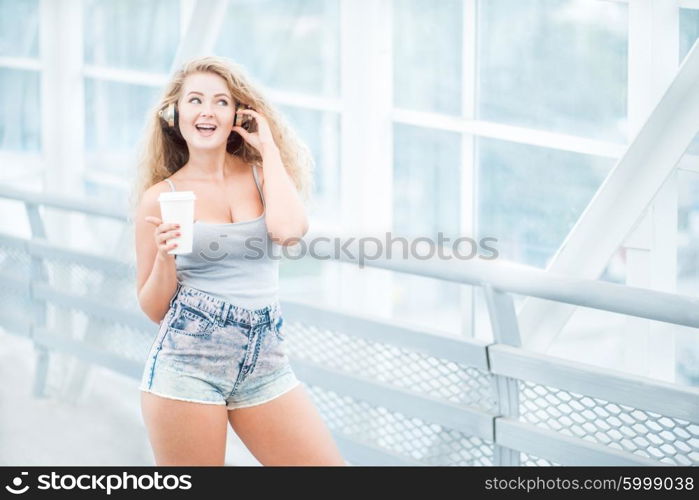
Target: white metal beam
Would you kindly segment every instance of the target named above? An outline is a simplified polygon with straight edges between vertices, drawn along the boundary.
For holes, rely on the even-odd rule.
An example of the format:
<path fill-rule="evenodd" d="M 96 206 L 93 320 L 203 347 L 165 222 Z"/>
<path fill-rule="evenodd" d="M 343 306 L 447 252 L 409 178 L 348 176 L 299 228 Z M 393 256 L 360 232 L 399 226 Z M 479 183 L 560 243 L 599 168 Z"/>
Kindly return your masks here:
<path fill-rule="evenodd" d="M 644 123 L 653 106 L 657 102 L 677 71 L 679 60 L 679 6 L 666 0 L 636 0 L 628 5 L 629 19 L 628 122 L 630 131 L 635 134 Z M 637 286 L 672 292 L 676 291 L 677 257 L 677 196 L 676 173 L 673 173 L 656 195 L 653 202 L 636 228 L 628 236 L 624 246 L 626 258 L 626 284 Z M 622 368 L 631 373 L 674 382 L 675 368 L 675 347 L 673 328 L 638 318 L 628 317 L 624 323 L 623 330 Z"/>
<path fill-rule="evenodd" d="M 342 112 L 342 100 L 335 98 L 331 98 L 310 94 L 263 87 L 264 92 L 273 102 L 291 106 L 322 111 L 328 111 L 338 113 Z"/>
<path fill-rule="evenodd" d="M 165 85 L 169 75 L 162 73 L 154 73 L 110 67 L 105 67 L 90 65 L 85 65 L 83 69 L 83 74 L 86 78 L 139 85 L 159 87 Z"/>
<path fill-rule="evenodd" d="M 224 20 L 228 4 L 228 0 L 197 0 L 189 17 L 189 23 L 184 36 L 180 41 L 173 63 L 173 69 L 177 68 L 185 61 L 193 57 L 212 54 Z"/>
<path fill-rule="evenodd" d="M 464 0 L 462 6 L 462 72 L 461 76 L 462 84 L 462 117 L 467 120 L 474 120 L 476 116 L 476 104 L 477 100 L 476 89 L 477 59 L 477 0 Z M 476 206 L 478 198 L 477 188 L 476 161 L 475 147 L 476 137 L 472 134 L 461 134 L 461 162 L 460 215 L 460 235 L 476 238 L 477 230 L 477 211 Z M 460 286 L 461 334 L 467 337 L 476 337 L 475 298 L 474 287 Z"/>
<path fill-rule="evenodd" d="M 82 70 L 83 57 L 82 16 L 82 3 L 71 0 L 45 0 L 40 3 L 41 28 L 40 35 L 42 72 L 41 87 L 42 144 L 42 154 L 49 167 L 45 181 L 45 188 L 65 193 L 79 191 L 81 186 L 81 177 L 84 167 L 83 157 L 85 128 L 84 119 L 84 88 Z M 71 29 L 64 28 L 71 25 Z"/>
<path fill-rule="evenodd" d="M 547 270 L 590 279 L 598 278 L 611 257 L 634 227 L 661 187 L 671 174 L 699 128 L 699 93 L 695 84 L 699 79 L 699 50 L 695 44 L 661 99 L 610 174 L 605 180 L 551 261 Z M 551 304 L 537 299 L 525 300 L 519 314 L 524 346 L 537 350 L 546 350 L 574 310 L 571 306 Z"/>
<path fill-rule="evenodd" d="M 0 57 L 0 67 L 15 69 L 30 70 L 38 71 L 42 69 L 41 61 L 31 58 L 9 57 Z"/>
<path fill-rule="evenodd" d="M 83 36 L 83 3 L 75 0 L 43 0 L 40 4 L 40 51 L 43 71 L 41 85 L 42 154 L 46 167 L 44 177 L 44 191 L 81 196 L 83 191 L 85 121 L 84 80 L 82 73 L 84 45 Z M 48 211 L 43 218 L 51 241 L 68 246 L 75 244 L 74 227 L 84 217 L 77 214 L 67 215 Z M 78 396 L 83 388 L 90 366 L 78 360 L 66 359 L 65 378 L 59 381 L 62 385 L 59 389 L 63 396 L 72 399 Z M 72 337 L 80 336 L 80 332 L 74 327 L 72 316 L 69 311 L 55 310 L 55 316 L 47 318 Z M 72 278 L 69 269 L 58 269 L 54 276 L 57 283 L 69 284 Z"/>
<path fill-rule="evenodd" d="M 392 127 L 390 112 L 393 100 L 392 53 L 392 5 L 390 0 L 340 0 L 341 99 L 343 111 L 341 115 L 340 134 L 341 217 L 343 229 L 356 236 L 378 235 L 391 229 L 392 217 L 392 143 Z M 392 303 L 392 279 L 380 271 L 372 269 L 357 270 L 348 266 L 341 266 L 341 303 L 386 316 L 390 316 Z"/>
<path fill-rule="evenodd" d="M 392 120 L 397 123 L 402 123 L 490 138 L 566 151 L 618 159 L 626 149 L 626 145 L 622 144 L 559 133 L 479 120 L 467 119 L 459 117 L 451 117 L 436 113 L 401 109 L 394 109 L 392 113 Z"/>
<path fill-rule="evenodd" d="M 683 170 L 693 172 L 699 174 L 699 156 L 694 154 L 686 153 L 682 158 L 678 166 L 678 170 Z"/>

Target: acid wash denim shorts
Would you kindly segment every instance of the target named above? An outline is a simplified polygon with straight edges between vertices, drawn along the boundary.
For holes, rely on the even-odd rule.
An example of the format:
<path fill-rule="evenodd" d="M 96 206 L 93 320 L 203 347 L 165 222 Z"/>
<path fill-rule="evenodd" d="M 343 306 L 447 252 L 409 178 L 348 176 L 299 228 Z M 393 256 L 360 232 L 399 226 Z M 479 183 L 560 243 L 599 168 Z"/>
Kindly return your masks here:
<path fill-rule="evenodd" d="M 227 409 L 236 409 L 265 403 L 291 390 L 300 383 L 292 369 L 284 349 L 284 338 L 281 328 L 283 321 L 279 301 L 260 309 L 245 309 L 211 296 L 204 292 L 178 283 L 177 290 L 170 303 L 170 308 L 160 324 L 160 328 L 148 355 L 139 389 L 167 398 L 207 404 L 226 405 Z"/>

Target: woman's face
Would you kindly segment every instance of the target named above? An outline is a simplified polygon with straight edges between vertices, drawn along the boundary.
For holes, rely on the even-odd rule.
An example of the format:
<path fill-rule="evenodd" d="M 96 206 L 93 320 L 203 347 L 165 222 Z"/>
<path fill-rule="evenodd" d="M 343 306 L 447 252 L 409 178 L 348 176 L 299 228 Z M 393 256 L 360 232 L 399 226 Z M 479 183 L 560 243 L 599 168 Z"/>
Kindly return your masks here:
<path fill-rule="evenodd" d="M 185 78 L 182 91 L 182 95 L 178 104 L 179 128 L 190 149 L 213 149 L 224 147 L 232 129 L 235 109 L 235 104 L 224 79 L 214 73 L 193 73 Z"/>

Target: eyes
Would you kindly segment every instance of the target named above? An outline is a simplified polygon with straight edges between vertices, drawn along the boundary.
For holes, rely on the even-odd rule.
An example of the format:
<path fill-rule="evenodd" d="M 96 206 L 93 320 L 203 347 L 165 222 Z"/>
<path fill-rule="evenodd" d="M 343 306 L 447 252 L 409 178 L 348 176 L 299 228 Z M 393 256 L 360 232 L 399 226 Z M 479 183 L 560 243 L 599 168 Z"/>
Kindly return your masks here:
<path fill-rule="evenodd" d="M 190 103 L 194 100 L 200 101 L 198 102 L 201 103 L 201 99 L 199 97 L 193 96 L 195 97 L 191 97 L 188 101 Z M 217 101 L 218 102 L 223 102 L 226 107 L 228 104 L 228 103 L 227 99 L 222 98 Z"/>

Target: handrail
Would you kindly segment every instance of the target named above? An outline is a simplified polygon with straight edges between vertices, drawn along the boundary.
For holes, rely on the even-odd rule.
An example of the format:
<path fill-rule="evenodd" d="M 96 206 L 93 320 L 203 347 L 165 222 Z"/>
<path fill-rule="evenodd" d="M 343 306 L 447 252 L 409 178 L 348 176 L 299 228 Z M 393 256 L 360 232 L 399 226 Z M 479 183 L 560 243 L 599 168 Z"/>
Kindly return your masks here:
<path fill-rule="evenodd" d="M 384 257 L 363 261 L 363 265 L 464 284 L 479 286 L 489 284 L 497 290 L 623 314 L 691 327 L 699 328 L 699 299 L 684 295 L 595 280 L 572 278 L 508 261 L 502 262 L 452 259 L 446 260 L 433 259 L 421 260 L 410 256 L 406 259 L 388 259 Z M 360 254 L 358 241 L 345 246 L 352 255 L 333 256 L 334 248 L 328 243 L 314 244 L 314 254 L 325 259 L 333 258 L 343 262 L 358 263 Z M 333 238 L 326 234 L 315 233 L 309 239 L 319 237 Z M 451 255 L 448 248 L 443 248 L 444 253 Z"/>
<path fill-rule="evenodd" d="M 486 283 L 501 291 L 534 297 L 685 326 L 699 328 L 699 299 L 690 296 L 595 280 L 572 278 L 532 267 L 507 261 L 464 260 L 456 258 L 423 260 L 412 257 L 405 259 L 378 257 L 371 260 L 363 260 L 362 265 L 470 285 L 482 286 Z M 33 192 L 4 187 L 0 187 L 0 198 L 7 198 L 64 210 L 71 210 L 128 221 L 126 214 L 110 206 L 87 200 L 76 201 L 66 196 Z M 305 242 L 314 240 L 314 254 L 324 260 L 334 259 L 343 262 L 358 263 L 360 254 L 358 241 L 345 246 L 353 255 L 341 254 L 337 256 L 333 255 L 334 248 L 330 243 L 317 239 L 322 237 L 331 240 L 339 236 L 325 233 L 310 232 L 304 238 Z M 446 255 L 452 255 L 448 248 L 442 248 Z"/>
<path fill-rule="evenodd" d="M 61 210 L 82 212 L 91 215 L 101 216 L 124 221 L 128 221 L 125 208 L 121 209 L 115 208 L 112 204 L 108 204 L 85 198 L 81 200 L 76 200 L 72 197 L 56 194 L 23 190 L 0 185 L 0 198 L 15 200 L 24 202 L 31 205 L 40 205 Z"/>

